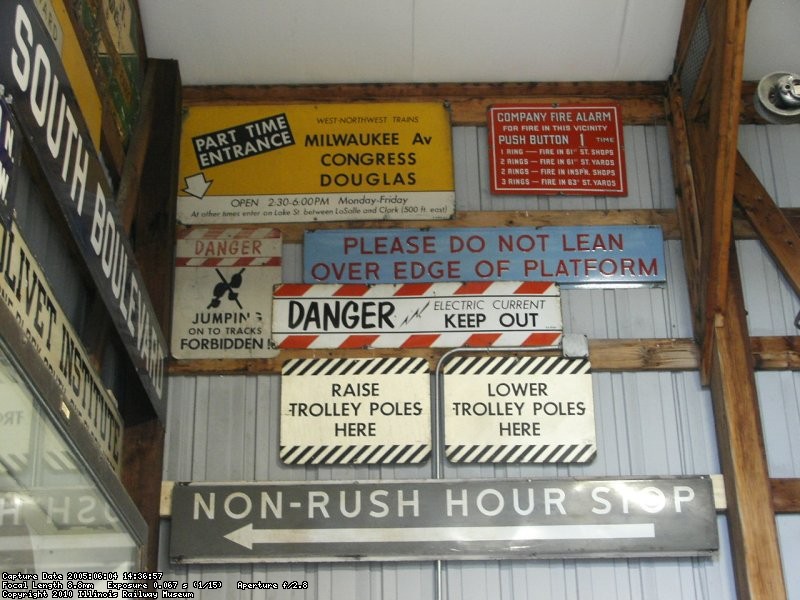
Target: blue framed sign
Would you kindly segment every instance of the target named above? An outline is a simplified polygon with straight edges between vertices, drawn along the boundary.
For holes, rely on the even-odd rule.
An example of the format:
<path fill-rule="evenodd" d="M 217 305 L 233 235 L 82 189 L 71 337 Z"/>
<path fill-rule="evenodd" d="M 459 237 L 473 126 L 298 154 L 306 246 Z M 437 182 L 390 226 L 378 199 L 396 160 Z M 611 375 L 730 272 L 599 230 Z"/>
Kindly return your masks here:
<path fill-rule="evenodd" d="M 566 286 L 618 287 L 663 284 L 666 280 L 662 230 L 654 226 L 569 226 L 562 227 L 461 228 L 423 229 L 382 229 L 306 231 L 304 242 L 304 282 L 309 283 L 420 283 L 454 281 L 550 281 Z"/>

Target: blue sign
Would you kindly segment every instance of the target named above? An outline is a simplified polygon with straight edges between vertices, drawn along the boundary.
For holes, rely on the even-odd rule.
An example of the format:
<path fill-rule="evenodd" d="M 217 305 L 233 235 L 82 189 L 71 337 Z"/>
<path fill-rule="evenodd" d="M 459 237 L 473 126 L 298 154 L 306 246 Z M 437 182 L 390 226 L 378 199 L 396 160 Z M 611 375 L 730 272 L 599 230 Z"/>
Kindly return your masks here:
<path fill-rule="evenodd" d="M 423 283 L 453 281 L 552 281 L 566 286 L 587 285 L 598 287 L 613 287 L 660 284 L 666 280 L 661 228 L 648 226 L 570 226 L 552 227 L 402 229 L 328 230 L 306 232 L 304 242 L 304 282 L 309 283 Z"/>

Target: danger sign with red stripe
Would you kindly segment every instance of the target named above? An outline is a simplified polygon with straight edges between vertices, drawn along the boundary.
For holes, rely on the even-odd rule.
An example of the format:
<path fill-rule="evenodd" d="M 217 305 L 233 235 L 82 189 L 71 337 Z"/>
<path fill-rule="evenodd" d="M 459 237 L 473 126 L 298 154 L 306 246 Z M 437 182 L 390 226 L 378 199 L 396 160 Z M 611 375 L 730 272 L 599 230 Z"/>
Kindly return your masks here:
<path fill-rule="evenodd" d="M 327 284 L 284 284 L 275 287 L 273 294 L 273 342 L 280 348 L 357 348 L 504 347 L 558 346 L 563 330 L 559 287 L 551 282 L 478 282 L 466 283 L 448 282 L 397 285 Z"/>
<path fill-rule="evenodd" d="M 269 298 L 273 288 L 281 280 L 282 247 L 281 232 L 271 227 L 210 225 L 182 229 L 178 232 L 176 246 L 175 292 L 173 308 L 172 355 L 180 359 L 213 358 L 263 358 L 276 355 L 277 351 L 270 344 L 271 305 Z"/>

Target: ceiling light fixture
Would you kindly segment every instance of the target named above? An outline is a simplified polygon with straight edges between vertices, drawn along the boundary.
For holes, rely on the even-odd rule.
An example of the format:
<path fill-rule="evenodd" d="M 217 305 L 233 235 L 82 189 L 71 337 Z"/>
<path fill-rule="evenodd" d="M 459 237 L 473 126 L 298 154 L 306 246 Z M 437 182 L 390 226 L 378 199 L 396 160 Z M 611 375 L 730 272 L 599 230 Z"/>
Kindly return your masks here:
<path fill-rule="evenodd" d="M 773 72 L 763 77 L 758 85 L 755 97 L 755 104 L 758 114 L 771 123 L 782 124 L 800 123 L 800 75 L 784 72 Z"/>

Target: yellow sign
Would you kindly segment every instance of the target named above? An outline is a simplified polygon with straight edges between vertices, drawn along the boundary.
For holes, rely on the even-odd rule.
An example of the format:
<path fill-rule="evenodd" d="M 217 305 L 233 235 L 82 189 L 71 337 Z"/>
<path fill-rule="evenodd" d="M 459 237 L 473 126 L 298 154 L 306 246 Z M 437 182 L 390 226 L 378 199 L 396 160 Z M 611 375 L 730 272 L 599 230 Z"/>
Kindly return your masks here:
<path fill-rule="evenodd" d="M 190 106 L 183 123 L 178 198 L 178 220 L 184 223 L 238 223 L 358 220 L 446 219 L 453 215 L 454 195 L 450 118 L 443 104 L 430 103 L 224 106 Z"/>
<path fill-rule="evenodd" d="M 45 27 L 51 34 L 61 56 L 63 64 L 82 114 L 96 148 L 100 148 L 100 133 L 102 122 L 102 104 L 78 39 L 71 21 L 64 0 L 36 0 L 35 3 Z"/>

